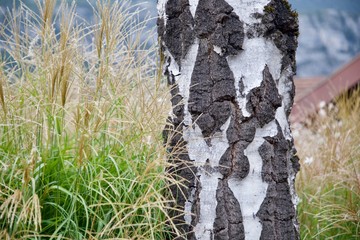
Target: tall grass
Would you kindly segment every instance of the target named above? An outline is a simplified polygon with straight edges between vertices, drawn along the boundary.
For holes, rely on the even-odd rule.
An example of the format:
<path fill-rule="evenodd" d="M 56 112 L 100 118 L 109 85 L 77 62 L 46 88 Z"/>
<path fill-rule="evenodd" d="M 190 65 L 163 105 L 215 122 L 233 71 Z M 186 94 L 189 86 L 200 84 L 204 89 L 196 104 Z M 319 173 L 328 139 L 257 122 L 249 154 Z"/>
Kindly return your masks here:
<path fill-rule="evenodd" d="M 173 181 L 166 172 L 166 160 L 161 133 L 169 109 L 168 92 L 154 70 L 157 66 L 152 59 L 155 47 L 148 49 L 149 43 L 144 37 L 145 22 L 138 22 L 138 12 L 130 11 L 123 3 L 99 0 L 93 8 L 96 21 L 95 25 L 88 24 L 77 16 L 75 4 L 68 5 L 64 0 L 58 7 L 56 0 L 36 0 L 38 10 L 32 10 L 23 4 L 9 12 L 2 34 L 3 54 L 0 66 L 0 239 L 165 239 L 175 231 L 167 212 L 170 200 L 164 197 L 168 185 Z"/>
<path fill-rule="evenodd" d="M 305 128 L 295 129 L 295 139 L 296 143 L 302 163 L 302 168 L 297 179 L 297 187 L 300 200 L 299 209 L 299 218 L 301 226 L 301 233 L 302 239 L 327 239 L 348 240 L 360 238 L 360 123 L 360 89 L 358 88 L 349 94 L 345 94 L 336 100 L 336 106 L 330 105 L 329 109 L 321 109 L 321 115 L 317 116 L 313 122 Z"/>

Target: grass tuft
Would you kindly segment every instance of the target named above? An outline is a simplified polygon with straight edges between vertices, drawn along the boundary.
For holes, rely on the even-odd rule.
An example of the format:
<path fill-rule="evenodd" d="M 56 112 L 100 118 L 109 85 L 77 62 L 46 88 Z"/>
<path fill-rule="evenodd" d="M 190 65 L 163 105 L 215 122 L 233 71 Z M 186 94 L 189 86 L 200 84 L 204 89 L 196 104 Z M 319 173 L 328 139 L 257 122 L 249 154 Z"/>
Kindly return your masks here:
<path fill-rule="evenodd" d="M 120 2 L 100 1 L 93 7 L 96 20 L 95 25 L 89 25 L 76 15 L 76 5 L 60 1 L 36 0 L 37 10 L 31 10 L 24 3 L 8 12 L 1 39 L 6 57 L 0 63 L 0 105 L 3 109 L 0 114 L 0 239 L 166 239 L 177 231 L 167 213 L 172 202 L 166 195 L 168 185 L 179 184 L 167 172 L 166 154 L 161 134 L 168 113 L 171 108 L 168 91 L 157 73 L 153 58 L 156 48 L 149 46 L 149 39 L 144 38 L 145 22 L 138 22 L 138 11 L 130 11 L 127 5 Z"/>
<path fill-rule="evenodd" d="M 312 124 L 306 127 L 295 128 L 294 132 L 295 138 L 295 142 L 299 151 L 299 155 L 302 160 L 302 168 L 298 176 L 297 185 L 299 196 L 301 200 L 298 208 L 302 239 L 335 239 L 339 240 L 358 239 L 360 235 L 360 130 L 359 124 L 360 118 L 360 91 L 359 88 L 352 90 L 351 94 L 345 94 L 336 100 L 336 105 L 331 104 L 325 109 L 319 110 L 323 113 L 316 117 Z"/>

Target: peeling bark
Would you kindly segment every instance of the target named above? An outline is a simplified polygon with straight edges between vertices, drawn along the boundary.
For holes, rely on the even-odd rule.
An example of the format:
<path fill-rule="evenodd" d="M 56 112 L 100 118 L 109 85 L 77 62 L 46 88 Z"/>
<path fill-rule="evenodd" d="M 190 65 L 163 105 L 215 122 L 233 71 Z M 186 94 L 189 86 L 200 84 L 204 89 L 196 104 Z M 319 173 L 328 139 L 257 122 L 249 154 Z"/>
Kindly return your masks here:
<path fill-rule="evenodd" d="M 179 228 L 184 232 L 183 239 L 299 239 L 298 225 L 296 218 L 296 196 L 294 188 L 294 180 L 299 166 L 288 122 L 288 117 L 293 103 L 294 93 L 293 76 L 295 72 L 295 52 L 297 45 L 298 26 L 296 15 L 290 8 L 286 0 L 159 0 L 158 5 L 159 14 L 158 25 L 161 48 L 165 56 L 164 72 L 171 87 L 173 111 L 169 119 L 171 128 L 165 129 L 164 133 L 171 155 L 169 160 L 175 164 L 169 171 L 176 177 L 186 180 L 182 187 L 172 185 L 171 192 L 177 201 L 173 215 Z"/>

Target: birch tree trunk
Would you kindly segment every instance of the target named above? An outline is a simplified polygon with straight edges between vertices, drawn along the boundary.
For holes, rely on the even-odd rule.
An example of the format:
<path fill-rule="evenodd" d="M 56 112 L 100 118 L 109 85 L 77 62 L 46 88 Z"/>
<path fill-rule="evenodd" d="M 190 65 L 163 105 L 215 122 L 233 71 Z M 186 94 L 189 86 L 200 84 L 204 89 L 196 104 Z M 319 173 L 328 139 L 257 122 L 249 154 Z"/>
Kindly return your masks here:
<path fill-rule="evenodd" d="M 173 111 L 170 118 L 173 128 L 165 131 L 171 149 L 184 149 L 177 154 L 173 154 L 170 159 L 175 165 L 171 170 L 172 174 L 187 180 L 183 187 L 172 186 L 171 192 L 177 200 L 177 207 L 182 214 L 176 216 L 177 225 L 186 233 L 184 239 L 228 239 L 232 240 L 241 239 L 251 240 L 262 239 L 286 240 L 299 239 L 298 224 L 296 218 L 296 196 L 294 188 L 294 181 L 299 165 L 288 121 L 288 117 L 293 103 L 294 93 L 295 55 L 298 31 L 297 14 L 291 10 L 287 0 L 158 0 L 158 30 L 162 50 L 165 57 L 165 73 L 171 86 Z"/>

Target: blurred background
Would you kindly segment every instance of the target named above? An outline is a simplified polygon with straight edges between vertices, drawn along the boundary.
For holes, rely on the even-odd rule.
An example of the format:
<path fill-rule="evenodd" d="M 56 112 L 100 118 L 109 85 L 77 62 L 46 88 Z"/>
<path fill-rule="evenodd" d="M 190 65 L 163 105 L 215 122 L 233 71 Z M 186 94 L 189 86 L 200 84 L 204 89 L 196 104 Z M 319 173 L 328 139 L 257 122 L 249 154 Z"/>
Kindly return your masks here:
<path fill-rule="evenodd" d="M 299 14 L 300 31 L 299 46 L 297 53 L 297 64 L 298 68 L 297 77 L 321 76 L 325 76 L 330 74 L 356 56 L 360 51 L 360 1 L 356 0 L 289 0 L 293 7 Z M 156 9 L 156 0 L 128 0 L 127 3 L 138 6 L 132 9 L 143 9 L 141 16 L 144 18 L 147 16 L 153 18 L 148 27 L 155 28 L 157 10 Z M 87 0 L 76 0 L 78 14 L 90 22 L 93 16 L 92 10 Z M 13 6 L 13 0 L 0 0 L 0 22 L 3 22 L 6 9 Z M 24 0 L 22 1 L 30 6 L 34 6 L 34 0 Z M 19 3 L 19 0 L 14 1 Z M 72 2 L 70 0 L 65 1 Z"/>

